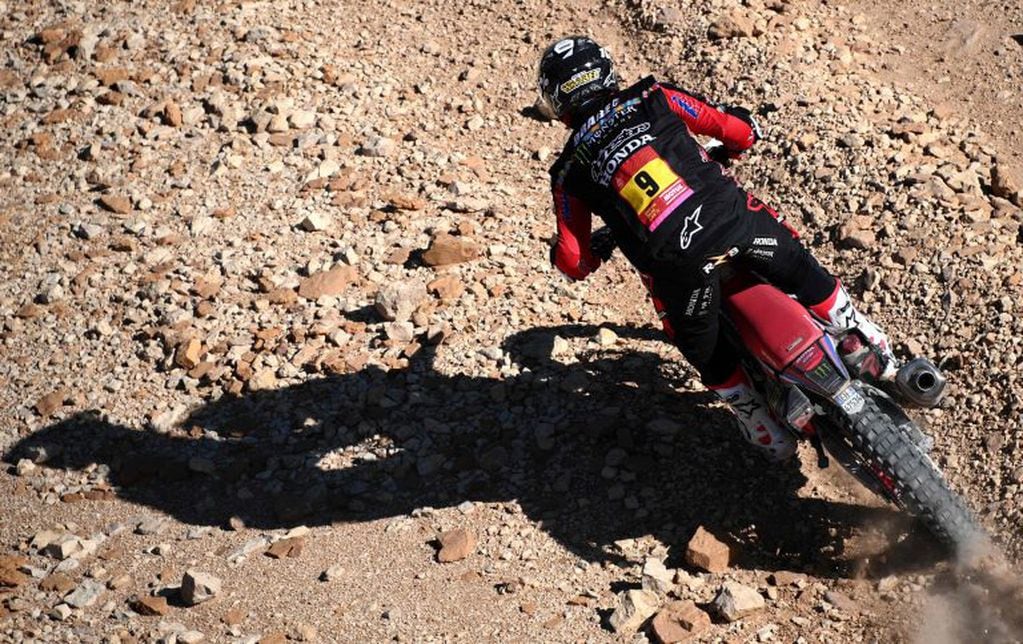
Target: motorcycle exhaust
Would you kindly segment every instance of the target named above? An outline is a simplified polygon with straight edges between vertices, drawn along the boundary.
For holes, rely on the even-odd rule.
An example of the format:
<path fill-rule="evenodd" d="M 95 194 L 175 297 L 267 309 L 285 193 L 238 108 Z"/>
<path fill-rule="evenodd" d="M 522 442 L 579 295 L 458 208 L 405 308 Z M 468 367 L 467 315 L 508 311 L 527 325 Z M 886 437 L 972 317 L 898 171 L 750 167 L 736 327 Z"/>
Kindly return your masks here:
<path fill-rule="evenodd" d="M 946 383 L 946 378 L 931 361 L 922 357 L 918 357 L 901 366 L 896 374 L 895 383 L 900 394 L 914 404 L 924 407 L 935 407 L 941 400 Z"/>

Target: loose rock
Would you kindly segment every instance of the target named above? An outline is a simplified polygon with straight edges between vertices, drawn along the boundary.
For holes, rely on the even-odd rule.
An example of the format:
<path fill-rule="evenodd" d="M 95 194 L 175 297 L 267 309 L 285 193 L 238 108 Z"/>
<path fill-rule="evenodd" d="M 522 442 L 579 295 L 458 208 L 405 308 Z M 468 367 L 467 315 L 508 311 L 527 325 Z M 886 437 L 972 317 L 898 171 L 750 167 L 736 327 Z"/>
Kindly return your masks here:
<path fill-rule="evenodd" d="M 666 594 L 674 590 L 674 573 L 666 568 L 663 561 L 659 559 L 651 557 L 645 561 L 642 572 L 642 585 L 643 589 L 653 591 L 662 594 Z"/>
<path fill-rule="evenodd" d="M 99 201 L 100 205 L 109 211 L 118 214 L 129 214 L 132 210 L 131 203 L 128 198 L 116 195 L 107 194 L 100 197 Z"/>
<path fill-rule="evenodd" d="M 733 14 L 719 18 L 712 23 L 708 31 L 708 35 L 712 40 L 748 37 L 752 35 L 754 30 L 752 22 L 744 16 L 737 14 Z"/>
<path fill-rule="evenodd" d="M 766 603 L 762 595 L 754 589 L 736 582 L 729 581 L 724 583 L 713 603 L 714 608 L 719 615 L 728 622 L 734 622 L 765 607 Z"/>
<path fill-rule="evenodd" d="M 133 610 L 141 615 L 154 616 L 162 616 L 167 615 L 170 611 L 170 607 L 165 596 L 145 596 L 135 600 L 132 604 Z"/>
<path fill-rule="evenodd" d="M 190 570 L 185 573 L 182 579 L 180 591 L 183 602 L 187 605 L 192 606 L 210 600 L 221 592 L 221 580 L 213 575 L 197 571 Z"/>
<path fill-rule="evenodd" d="M 660 604 L 658 596 L 653 592 L 646 590 L 638 590 L 632 589 L 619 595 L 619 604 L 612 614 L 609 621 L 612 628 L 615 632 L 623 634 L 630 634 L 635 632 L 653 615 L 657 612 Z"/>
<path fill-rule="evenodd" d="M 447 563 L 459 561 L 466 558 L 474 552 L 477 542 L 476 535 L 470 530 L 462 528 L 457 528 L 441 533 L 438 538 L 440 549 L 436 557 L 440 563 Z"/>
<path fill-rule="evenodd" d="M 338 266 L 326 271 L 317 273 L 303 280 L 299 286 L 298 293 L 301 297 L 312 300 L 316 300 L 323 297 L 342 295 L 346 289 L 358 280 L 358 272 L 353 266 Z"/>
<path fill-rule="evenodd" d="M 672 644 L 688 641 L 711 626 L 710 616 L 691 601 L 675 601 L 667 605 L 654 617 L 651 627 L 655 640 L 663 644 Z"/>
<path fill-rule="evenodd" d="M 74 608 L 85 608 L 93 605 L 102 595 L 105 591 L 105 585 L 95 580 L 87 579 L 70 593 L 64 597 L 64 601 L 70 606 Z"/>
<path fill-rule="evenodd" d="M 385 320 L 394 321 L 405 321 L 409 319 L 414 311 L 427 297 L 426 287 L 419 281 L 402 282 L 390 282 L 382 286 L 377 293 L 375 300 L 375 307 L 377 311 Z"/>
<path fill-rule="evenodd" d="M 731 553 L 729 546 L 720 541 L 701 526 L 688 543 L 684 561 L 693 567 L 713 573 L 723 573 L 729 568 Z"/>
<path fill-rule="evenodd" d="M 479 250 L 476 244 L 467 239 L 446 234 L 440 234 L 433 239 L 430 246 L 423 255 L 423 261 L 430 266 L 441 266 L 466 262 L 475 259 L 479 256 Z"/>

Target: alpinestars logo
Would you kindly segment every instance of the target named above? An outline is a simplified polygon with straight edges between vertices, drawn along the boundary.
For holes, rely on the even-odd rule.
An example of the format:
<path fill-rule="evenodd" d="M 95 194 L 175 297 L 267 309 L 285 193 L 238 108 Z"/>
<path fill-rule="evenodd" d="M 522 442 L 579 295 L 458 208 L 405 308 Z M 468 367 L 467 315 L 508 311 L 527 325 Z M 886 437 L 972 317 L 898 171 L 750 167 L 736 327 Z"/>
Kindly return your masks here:
<path fill-rule="evenodd" d="M 685 219 L 684 225 L 680 235 L 680 247 L 684 250 L 688 249 L 695 235 L 704 228 L 699 222 L 699 218 L 702 210 L 702 203 L 694 212 Z"/>
<path fill-rule="evenodd" d="M 844 330 L 853 328 L 857 326 L 855 312 L 851 302 L 847 300 L 838 309 L 832 316 L 835 326 Z"/>

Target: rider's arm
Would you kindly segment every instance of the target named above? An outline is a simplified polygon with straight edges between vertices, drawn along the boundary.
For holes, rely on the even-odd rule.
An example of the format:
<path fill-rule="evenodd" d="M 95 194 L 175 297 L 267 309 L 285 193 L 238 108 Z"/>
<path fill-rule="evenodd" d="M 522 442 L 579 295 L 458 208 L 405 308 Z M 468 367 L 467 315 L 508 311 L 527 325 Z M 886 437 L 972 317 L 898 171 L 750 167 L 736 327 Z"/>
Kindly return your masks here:
<path fill-rule="evenodd" d="M 590 245 L 592 213 L 582 200 L 568 194 L 562 186 L 553 186 L 554 208 L 557 220 L 557 239 L 551 255 L 552 263 L 564 274 L 574 280 L 580 280 L 585 278 L 600 265 L 601 261 L 590 253 Z"/>
<path fill-rule="evenodd" d="M 746 110 L 734 108 L 723 111 L 711 105 L 700 97 L 673 86 L 661 83 L 659 86 L 673 112 L 680 117 L 694 134 L 709 136 L 720 140 L 729 151 L 738 153 L 749 149 L 759 137 L 755 122 Z"/>

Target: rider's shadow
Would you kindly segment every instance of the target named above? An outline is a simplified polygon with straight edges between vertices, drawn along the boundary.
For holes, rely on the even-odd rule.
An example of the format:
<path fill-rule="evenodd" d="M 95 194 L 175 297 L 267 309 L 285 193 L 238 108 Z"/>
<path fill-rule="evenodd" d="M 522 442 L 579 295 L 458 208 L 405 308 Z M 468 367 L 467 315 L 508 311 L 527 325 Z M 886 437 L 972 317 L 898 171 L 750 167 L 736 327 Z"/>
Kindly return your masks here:
<path fill-rule="evenodd" d="M 195 409 L 176 431 L 164 434 L 112 424 L 92 413 L 83 412 L 27 436 L 4 457 L 10 463 L 46 452 L 49 466 L 80 470 L 92 464 L 105 464 L 121 498 L 163 511 L 190 525 L 223 525 L 235 515 L 249 526 L 264 529 L 370 520 L 408 514 L 418 507 L 449 507 L 467 500 L 482 502 L 517 501 L 528 516 L 573 553 L 590 561 L 620 560 L 614 541 L 651 535 L 672 547 L 677 556 L 698 525 L 741 543 L 739 565 L 764 569 L 806 570 L 822 576 L 848 573 L 841 551 L 851 528 L 892 514 L 882 510 L 797 497 L 796 492 L 806 481 L 795 462 L 771 466 L 742 441 L 727 410 L 711 404 L 710 394 L 678 391 L 671 368 L 655 353 L 620 352 L 588 344 L 580 361 L 568 365 L 550 357 L 555 338 L 592 338 L 597 327 L 568 325 L 530 330 L 511 337 L 502 346 L 521 373 L 502 379 L 438 373 L 433 367 L 434 351 L 426 347 L 414 356 L 407 372 L 389 373 L 372 366 L 353 374 L 331 376 L 282 389 L 217 400 Z M 650 329 L 615 328 L 620 337 L 653 338 Z"/>

